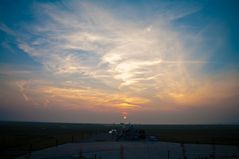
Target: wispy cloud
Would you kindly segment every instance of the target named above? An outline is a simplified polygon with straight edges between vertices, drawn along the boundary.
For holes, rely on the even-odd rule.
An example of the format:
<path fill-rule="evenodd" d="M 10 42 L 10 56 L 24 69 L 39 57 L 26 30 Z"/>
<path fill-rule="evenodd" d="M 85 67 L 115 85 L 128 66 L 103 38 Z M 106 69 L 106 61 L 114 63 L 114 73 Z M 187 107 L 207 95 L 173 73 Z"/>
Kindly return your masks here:
<path fill-rule="evenodd" d="M 209 60 L 203 53 L 199 56 L 201 49 L 197 50 L 202 44 L 202 36 L 198 36 L 188 30 L 181 30 L 173 25 L 174 21 L 199 11 L 200 7 L 185 6 L 174 9 L 170 9 L 169 4 L 161 5 L 163 9 L 145 16 L 135 18 L 125 17 L 103 5 L 97 5 L 90 2 L 70 1 L 72 2 L 35 4 L 35 19 L 34 23 L 25 25 L 25 31 L 18 42 L 18 47 L 30 56 L 35 60 L 42 64 L 45 74 L 50 74 L 51 79 L 44 79 L 47 81 L 52 80 L 51 84 L 43 85 L 36 82 L 37 87 L 34 93 L 32 87 L 26 87 L 30 84 L 22 81 L 16 83 L 26 101 L 30 101 L 29 94 L 31 95 L 36 93 L 43 96 L 46 100 L 46 105 L 53 102 L 52 98 L 57 101 L 66 105 L 70 105 L 69 101 L 75 105 L 80 105 L 77 100 L 86 102 L 88 107 L 94 105 L 96 108 L 103 105 L 107 107 L 127 109 L 141 109 L 147 107 L 157 107 L 158 104 L 170 102 L 177 104 L 191 105 L 191 103 L 196 102 L 209 96 L 218 98 L 223 96 L 213 92 L 215 84 L 211 78 L 206 75 L 202 75 L 203 71 L 202 68 L 207 64 L 215 62 Z M 0 24 L 0 29 L 13 35 L 15 33 Z M 208 96 L 202 95 L 209 92 Z M 229 89 L 228 92 L 233 91 L 233 89 Z M 141 20 L 142 17 L 146 19 Z M 28 94 L 26 90 L 30 91 Z"/>

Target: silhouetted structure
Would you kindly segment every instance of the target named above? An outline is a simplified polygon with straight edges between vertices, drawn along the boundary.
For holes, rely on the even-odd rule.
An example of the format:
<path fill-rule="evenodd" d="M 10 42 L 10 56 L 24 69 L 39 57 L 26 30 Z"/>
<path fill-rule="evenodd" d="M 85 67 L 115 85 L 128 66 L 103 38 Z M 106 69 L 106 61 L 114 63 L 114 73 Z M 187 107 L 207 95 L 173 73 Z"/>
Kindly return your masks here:
<path fill-rule="evenodd" d="M 141 129 L 138 129 L 134 127 L 135 126 L 128 124 L 130 125 L 125 125 L 119 134 L 117 139 L 120 140 L 118 139 L 129 140 L 142 140 L 146 139 L 146 135 L 145 130 Z"/>

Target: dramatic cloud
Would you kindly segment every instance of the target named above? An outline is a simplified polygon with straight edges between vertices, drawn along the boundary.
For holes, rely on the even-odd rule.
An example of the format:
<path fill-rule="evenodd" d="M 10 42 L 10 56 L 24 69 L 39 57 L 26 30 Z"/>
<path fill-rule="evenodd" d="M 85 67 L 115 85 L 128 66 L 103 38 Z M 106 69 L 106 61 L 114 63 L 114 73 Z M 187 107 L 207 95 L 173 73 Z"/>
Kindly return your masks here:
<path fill-rule="evenodd" d="M 216 36 L 213 40 L 215 44 L 214 49 L 210 49 L 211 44 L 205 43 L 212 39 L 203 33 L 211 30 L 207 24 L 197 32 L 175 23 L 179 20 L 201 10 L 201 6 L 197 5 L 187 5 L 183 3 L 179 5 L 167 2 L 161 2 L 156 12 L 139 13 L 137 9 L 124 7 L 125 12 L 120 14 L 120 7 L 114 10 L 105 4 L 82 1 L 65 1 L 60 3 L 37 3 L 33 4 L 34 14 L 34 21 L 24 24 L 20 31 L 13 31 L 4 25 L 0 25 L 0 29 L 17 39 L 17 47 L 43 66 L 38 75 L 35 71 L 24 72 L 29 79 L 22 79 L 15 73 L 16 79 L 8 82 L 20 92 L 25 102 L 38 106 L 52 106 L 65 107 L 69 109 L 90 110 L 94 111 L 101 110 L 107 111 L 118 110 L 122 113 L 142 111 L 161 111 L 176 110 L 180 107 L 199 107 L 203 105 L 213 105 L 217 102 L 229 99 L 238 95 L 239 82 L 237 72 L 233 70 L 228 73 L 206 73 L 205 68 L 218 62 L 211 58 L 221 41 Z M 2 71 L 2 74 L 10 76 L 9 71 Z"/>

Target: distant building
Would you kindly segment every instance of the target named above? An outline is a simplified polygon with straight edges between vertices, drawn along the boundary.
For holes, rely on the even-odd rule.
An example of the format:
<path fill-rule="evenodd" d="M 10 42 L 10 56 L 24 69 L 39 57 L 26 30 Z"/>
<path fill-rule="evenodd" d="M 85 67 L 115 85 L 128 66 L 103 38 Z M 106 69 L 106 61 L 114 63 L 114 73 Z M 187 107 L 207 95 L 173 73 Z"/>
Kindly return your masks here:
<path fill-rule="evenodd" d="M 134 125 L 129 124 L 127 125 L 123 125 L 123 127 L 121 131 L 118 135 L 117 141 L 118 140 L 142 140 L 146 139 L 146 135 L 145 130 L 141 129 L 138 129 L 133 126 Z"/>

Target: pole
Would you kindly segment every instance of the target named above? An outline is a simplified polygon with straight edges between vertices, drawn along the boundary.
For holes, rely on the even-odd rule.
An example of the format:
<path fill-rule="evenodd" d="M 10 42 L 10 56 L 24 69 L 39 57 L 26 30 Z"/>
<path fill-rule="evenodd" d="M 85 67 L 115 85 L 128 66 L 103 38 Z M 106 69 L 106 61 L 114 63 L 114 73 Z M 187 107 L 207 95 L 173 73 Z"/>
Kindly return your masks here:
<path fill-rule="evenodd" d="M 120 159 L 125 159 L 124 153 L 124 149 L 123 145 L 120 145 Z"/>

